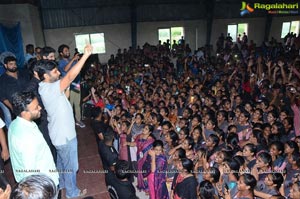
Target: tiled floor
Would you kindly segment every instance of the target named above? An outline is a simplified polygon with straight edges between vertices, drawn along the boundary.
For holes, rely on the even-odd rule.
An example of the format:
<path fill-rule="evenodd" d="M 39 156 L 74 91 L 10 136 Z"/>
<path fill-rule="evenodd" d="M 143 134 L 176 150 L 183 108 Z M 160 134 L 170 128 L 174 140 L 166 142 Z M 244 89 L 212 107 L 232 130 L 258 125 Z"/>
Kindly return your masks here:
<path fill-rule="evenodd" d="M 88 121 L 85 121 L 86 127 L 82 129 L 77 127 L 79 162 L 79 171 L 77 177 L 77 182 L 80 189 L 87 188 L 88 192 L 86 196 L 91 196 L 95 199 L 110 199 L 109 195 L 106 189 L 104 173 L 101 173 L 102 167 L 100 158 L 98 154 L 96 142 L 95 137 L 91 129 Z M 11 168 L 10 162 L 7 162 L 5 166 L 5 173 L 8 178 L 10 184 L 14 187 L 15 183 Z"/>
<path fill-rule="evenodd" d="M 89 121 L 85 121 L 86 127 L 82 129 L 80 128 L 77 129 L 78 137 L 78 141 L 79 171 L 77 176 L 77 180 L 79 188 L 87 188 L 88 192 L 87 196 L 91 196 L 97 199 L 108 199 L 110 198 L 106 188 L 104 173 L 100 171 L 103 170 L 101 161 L 99 156 L 96 142 L 95 137 L 91 128 L 90 127 Z"/>

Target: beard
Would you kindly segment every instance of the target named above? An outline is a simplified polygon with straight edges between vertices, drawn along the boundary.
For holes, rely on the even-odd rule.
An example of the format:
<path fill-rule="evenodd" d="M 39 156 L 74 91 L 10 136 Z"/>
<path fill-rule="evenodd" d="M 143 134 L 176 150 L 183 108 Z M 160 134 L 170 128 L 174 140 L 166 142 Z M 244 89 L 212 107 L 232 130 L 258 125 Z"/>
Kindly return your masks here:
<path fill-rule="evenodd" d="M 8 71 L 12 73 L 14 73 L 18 71 L 18 68 L 16 67 L 14 68 L 7 68 L 7 72 Z"/>
<path fill-rule="evenodd" d="M 70 54 L 64 54 L 63 57 L 64 58 L 68 59 L 70 56 Z"/>

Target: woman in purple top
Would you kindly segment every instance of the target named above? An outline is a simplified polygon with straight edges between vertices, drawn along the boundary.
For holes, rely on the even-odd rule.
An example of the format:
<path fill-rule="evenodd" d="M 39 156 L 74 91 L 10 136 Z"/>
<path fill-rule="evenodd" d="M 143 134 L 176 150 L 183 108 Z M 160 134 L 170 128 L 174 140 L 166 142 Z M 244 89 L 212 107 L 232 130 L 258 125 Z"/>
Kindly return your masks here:
<path fill-rule="evenodd" d="M 167 199 L 170 197 L 169 196 L 166 184 L 166 175 L 167 163 L 167 159 L 163 152 L 163 142 L 160 140 L 156 140 L 153 144 L 153 148 L 148 152 L 148 156 L 143 166 L 143 170 L 147 171 L 145 176 L 147 176 L 148 183 L 149 189 L 150 199 Z"/>
<path fill-rule="evenodd" d="M 143 132 L 136 137 L 134 142 L 127 142 L 126 144 L 131 147 L 137 146 L 137 170 L 138 174 L 137 181 L 138 184 L 137 187 L 139 190 L 143 190 L 146 192 L 148 192 L 148 187 L 146 179 L 144 179 L 143 174 L 143 168 L 142 168 L 147 157 L 148 152 L 152 147 L 152 145 L 155 139 L 153 135 L 152 136 L 153 126 L 147 124 L 142 131 Z"/>

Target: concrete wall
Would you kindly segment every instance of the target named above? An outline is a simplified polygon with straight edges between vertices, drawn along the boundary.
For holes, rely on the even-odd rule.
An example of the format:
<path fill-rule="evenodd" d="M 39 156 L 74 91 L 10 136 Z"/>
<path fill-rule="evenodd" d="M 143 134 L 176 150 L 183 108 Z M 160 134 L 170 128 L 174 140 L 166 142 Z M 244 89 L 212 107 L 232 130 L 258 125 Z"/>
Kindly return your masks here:
<path fill-rule="evenodd" d="M 270 32 L 270 36 L 269 40 L 272 36 L 278 41 L 283 41 L 283 39 L 281 39 L 281 37 L 282 23 L 284 22 L 299 21 L 300 19 L 300 17 L 298 16 L 292 16 L 288 17 L 275 17 L 273 18 Z M 299 34 L 298 32 L 297 35 Z"/>
<path fill-rule="evenodd" d="M 38 10 L 37 7 L 27 4 L 10 4 L 6 5 L 0 5 L 0 23 L 2 23 L 8 25 L 15 24 L 20 21 L 21 26 L 22 36 L 24 44 L 24 47 L 26 46 L 25 45 L 30 43 L 35 45 L 36 46 L 44 46 L 43 37 L 41 23 Z M 24 52 L 25 52 L 25 48 L 24 48 Z"/>
<path fill-rule="evenodd" d="M 72 54 L 73 54 L 76 45 L 75 40 L 75 34 L 96 33 L 104 33 L 106 52 L 105 54 L 99 54 L 100 62 L 106 62 L 109 58 L 111 54 L 115 54 L 119 48 L 123 49 L 131 46 L 131 29 L 130 24 L 114 24 L 110 25 L 93 26 L 85 27 L 76 27 L 68 28 L 54 29 L 50 29 L 44 30 L 45 34 L 46 45 L 50 46 L 57 50 L 58 46 L 62 44 L 65 44 L 69 46 Z"/>
<path fill-rule="evenodd" d="M 119 48 L 123 49 L 131 46 L 131 28 L 130 24 L 126 23 L 127 24 L 117 24 L 96 26 L 82 27 L 77 27 L 57 29 L 49 29 L 45 30 L 45 36 L 46 44 L 56 49 L 61 44 L 66 44 L 70 46 L 71 52 L 74 51 L 75 45 L 75 39 L 74 34 L 79 33 L 83 34 L 86 33 L 104 33 L 106 49 L 106 54 L 99 54 L 100 62 L 106 62 L 109 58 L 111 54 L 115 54 Z M 155 45 L 158 43 L 158 29 L 161 28 L 179 26 L 183 26 L 185 31 L 185 36 L 187 43 L 189 43 L 191 48 L 194 49 L 201 46 L 205 44 L 206 35 L 206 22 L 203 20 L 197 20 L 195 21 L 181 21 L 159 22 L 143 22 L 137 23 L 137 45 L 143 46 L 145 42 Z M 197 40 L 196 37 L 196 31 L 198 36 Z M 198 42 L 196 43 L 196 39 Z"/>
<path fill-rule="evenodd" d="M 105 36 L 106 49 L 106 53 L 99 55 L 101 62 L 106 62 L 109 58 L 111 54 L 115 54 L 118 48 L 128 48 L 131 44 L 131 27 L 129 23 L 124 24 L 117 24 L 97 26 L 56 29 L 51 29 L 45 30 L 45 34 L 46 44 L 51 46 L 56 49 L 60 44 L 65 43 L 70 46 L 72 51 L 75 47 L 74 33 L 90 33 L 103 32 Z M 206 44 L 206 20 L 191 20 L 189 21 L 177 21 L 155 22 L 141 22 L 137 23 L 137 45 L 141 46 L 146 42 L 155 45 L 158 41 L 158 28 L 174 27 L 179 26 L 184 27 L 186 43 L 187 42 L 193 50 Z M 216 42 L 221 32 L 222 33 L 227 34 L 227 25 L 235 23 L 248 23 L 248 32 L 249 40 L 253 40 L 259 46 L 263 41 L 266 23 L 266 18 L 235 18 L 233 19 L 214 19 L 212 28 L 211 43 L 215 47 Z M 297 17 L 274 17 L 271 26 L 270 36 L 274 36 L 280 42 L 280 38 L 282 22 L 286 21 L 299 20 Z"/>
<path fill-rule="evenodd" d="M 248 23 L 248 41 L 253 40 L 258 46 L 262 43 L 264 36 L 265 29 L 265 25 L 266 21 L 265 18 L 244 18 L 246 19 L 240 18 L 236 18 L 232 19 L 215 19 L 213 22 L 213 28 L 211 40 L 211 44 L 213 44 L 215 49 L 215 45 L 217 40 L 221 33 L 224 33 L 225 37 L 226 36 L 227 32 L 227 25 L 232 24 L 244 23 Z"/>
<path fill-rule="evenodd" d="M 157 44 L 158 42 L 158 29 L 160 28 L 177 27 L 184 27 L 184 28 L 186 43 L 188 43 L 192 49 L 196 49 L 196 48 L 204 45 L 206 41 L 206 21 L 204 20 L 194 20 L 192 21 L 178 21 L 156 22 L 144 22 L 138 23 L 137 28 L 137 44 L 141 46 L 146 42 L 150 43 L 151 44 Z M 171 43 L 173 43 L 172 40 Z"/>

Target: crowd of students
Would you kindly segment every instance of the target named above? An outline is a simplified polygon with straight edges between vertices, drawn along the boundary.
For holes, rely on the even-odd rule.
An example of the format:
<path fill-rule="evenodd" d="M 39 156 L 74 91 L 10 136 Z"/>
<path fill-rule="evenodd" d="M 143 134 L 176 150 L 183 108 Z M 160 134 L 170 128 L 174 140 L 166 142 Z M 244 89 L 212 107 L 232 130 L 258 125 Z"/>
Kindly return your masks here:
<path fill-rule="evenodd" d="M 292 45 L 287 46 L 273 39 L 258 46 L 252 41 L 248 44 L 248 39 L 236 44 L 229 42 L 218 42 L 217 54 L 214 54 L 211 46 L 205 46 L 193 52 L 183 39 L 180 44 L 172 45 L 168 42 L 154 46 L 146 43 L 142 48 L 119 50 L 116 55 L 112 55 L 107 66 L 101 66 L 94 62 L 83 77 L 85 83 L 83 87 L 87 92 L 84 102 L 97 107 L 92 110 L 92 125 L 98 143 L 106 143 L 109 132 L 113 130 L 114 140 L 108 146 L 115 149 L 114 160 L 109 159 L 107 154 L 99 152 L 103 162 L 109 165 L 108 170 L 115 171 L 114 166 L 121 160 L 129 163 L 128 167 L 137 178 L 127 176 L 129 181 L 137 180 L 137 189 L 145 192 L 151 198 L 240 198 L 300 198 L 300 157 L 299 153 L 300 139 L 300 80 L 299 36 Z"/>
<path fill-rule="evenodd" d="M 95 133 L 103 168 L 108 171 L 106 178 L 109 192 L 123 198 L 136 198 L 135 189 L 145 192 L 151 198 L 190 198 L 237 198 L 300 198 L 300 149 L 300 73 L 299 38 L 291 34 L 286 37 L 289 42 L 280 43 L 273 39 L 258 46 L 245 35 L 234 44 L 228 35 L 226 39 L 222 35 L 218 38 L 216 51 L 210 46 L 202 47 L 193 52 L 183 38 L 172 44 L 168 41 L 154 46 L 147 43 L 142 47 L 120 50 L 110 58 L 107 65 L 102 66 L 96 61 L 91 63 L 81 74 L 81 95 L 83 106 L 83 117 L 92 116 L 91 125 Z M 1 101 L 8 102 L 13 91 L 8 85 L 2 83 Z M 47 55 L 42 56 L 46 63 L 55 58 L 55 50 L 51 49 Z M 76 118 L 76 125 L 84 127 L 80 118 Z M 20 75 L 13 85 L 25 86 L 18 83 Z M 19 75 L 17 70 L 7 72 Z M 55 62 L 51 70 L 57 71 Z M 131 185 L 133 181 L 137 181 L 135 188 Z M 3 95 L 4 89 L 9 94 Z M 48 51 L 45 46 L 43 52 Z M 49 105 L 47 112 L 51 112 Z M 66 59 L 70 56 L 67 52 Z M 48 54 L 53 56 L 48 59 Z M 25 90 L 18 87 L 19 91 Z"/>

